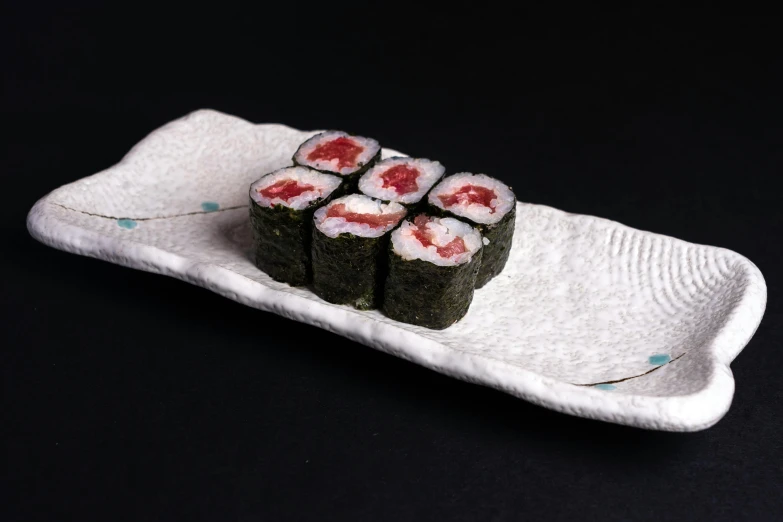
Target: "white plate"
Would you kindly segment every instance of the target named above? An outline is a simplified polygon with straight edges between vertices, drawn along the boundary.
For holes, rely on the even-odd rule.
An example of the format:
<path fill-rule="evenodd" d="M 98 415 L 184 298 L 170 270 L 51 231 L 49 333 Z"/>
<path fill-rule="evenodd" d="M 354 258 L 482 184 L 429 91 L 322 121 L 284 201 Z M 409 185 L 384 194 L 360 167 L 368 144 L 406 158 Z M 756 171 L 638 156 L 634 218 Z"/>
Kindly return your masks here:
<path fill-rule="evenodd" d="M 376 311 L 364 312 L 324 302 L 309 291 L 274 282 L 251 263 L 247 202 L 249 184 L 263 173 L 287 165 L 298 144 L 313 134 L 274 124 L 260 125 L 205 109 L 168 124 L 150 134 L 113 167 L 53 191 L 35 204 L 27 218 L 32 236 L 52 247 L 147 271 L 166 274 L 209 289 L 238 302 L 336 332 L 348 338 L 457 378 L 495 388 L 540 405 L 569 414 L 652 429 L 690 432 L 710 427 L 727 412 L 735 386 L 729 365 L 755 332 L 765 309 L 766 287 L 760 271 L 747 259 L 726 249 L 692 244 L 594 217 L 570 214 L 544 206 L 519 202 L 513 249 L 505 271 L 476 293 L 467 317 L 446 330 L 436 331 L 395 322 Z"/>

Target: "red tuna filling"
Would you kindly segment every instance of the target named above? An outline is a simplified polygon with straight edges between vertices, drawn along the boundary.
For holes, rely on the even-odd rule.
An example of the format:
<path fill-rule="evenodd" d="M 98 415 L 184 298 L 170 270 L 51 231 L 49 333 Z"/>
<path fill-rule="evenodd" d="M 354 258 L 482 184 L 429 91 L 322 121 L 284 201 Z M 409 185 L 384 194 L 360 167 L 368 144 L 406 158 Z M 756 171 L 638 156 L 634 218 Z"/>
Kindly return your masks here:
<path fill-rule="evenodd" d="M 417 179 L 420 174 L 418 169 L 405 165 L 397 165 L 385 171 L 380 177 L 383 179 L 383 188 L 392 188 L 400 195 L 418 191 Z"/>
<path fill-rule="evenodd" d="M 328 208 L 326 218 L 335 217 L 339 217 L 343 218 L 348 222 L 367 224 L 374 228 L 381 228 L 392 224 L 396 224 L 405 214 L 404 212 L 380 215 L 372 214 L 365 214 L 352 212 L 348 212 L 344 203 L 337 203 Z"/>
<path fill-rule="evenodd" d="M 311 191 L 315 189 L 314 185 L 306 184 L 300 184 L 297 180 L 285 179 L 278 181 L 272 185 L 258 191 L 263 197 L 270 199 L 278 198 L 286 202 L 293 198 L 298 196 L 305 192 Z"/>
<path fill-rule="evenodd" d="M 307 156 L 308 161 L 319 161 L 317 160 L 329 161 L 338 160 L 338 169 L 356 166 L 358 156 L 361 154 L 364 148 L 349 138 L 345 137 L 339 137 L 335 139 L 318 145 Z"/>
<path fill-rule="evenodd" d="M 463 253 L 467 251 L 464 241 L 461 237 L 457 237 L 444 246 L 437 246 L 432 242 L 432 235 L 428 229 L 428 225 L 432 219 L 420 214 L 414 220 L 414 224 L 416 228 L 412 230 L 414 236 L 424 247 L 435 246 L 438 255 L 444 258 L 450 258 L 455 255 Z"/>
<path fill-rule="evenodd" d="M 495 207 L 491 205 L 492 200 L 498 198 L 493 190 L 477 185 L 465 185 L 450 195 L 442 195 L 438 196 L 445 208 L 451 207 L 456 204 L 470 204 L 477 203 L 482 205 L 491 209 L 491 213 L 495 213 Z"/>

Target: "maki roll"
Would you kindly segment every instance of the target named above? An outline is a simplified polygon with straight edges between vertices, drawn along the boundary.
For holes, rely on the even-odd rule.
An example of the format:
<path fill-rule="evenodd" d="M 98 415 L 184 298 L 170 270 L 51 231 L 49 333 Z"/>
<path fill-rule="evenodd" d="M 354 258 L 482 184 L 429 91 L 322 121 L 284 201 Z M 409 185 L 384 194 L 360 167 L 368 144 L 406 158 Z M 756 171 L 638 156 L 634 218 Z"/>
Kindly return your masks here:
<path fill-rule="evenodd" d="M 294 164 L 309 167 L 322 172 L 341 176 L 345 183 L 348 191 L 354 191 L 359 177 L 371 167 L 381 157 L 381 148 L 378 142 L 370 138 L 350 135 L 344 132 L 336 131 L 328 131 L 313 136 L 300 145 L 293 157 Z"/>
<path fill-rule="evenodd" d="M 275 280 L 297 286 L 308 284 L 311 278 L 310 254 L 311 250 L 311 223 L 313 214 L 318 207 L 335 196 L 342 182 L 340 178 L 303 167 L 287 167 L 268 174 L 252 184 L 250 188 L 250 217 L 254 240 L 255 265 Z"/>
<path fill-rule="evenodd" d="M 389 233 L 408 212 L 399 203 L 384 203 L 364 195 L 354 194 L 335 199 L 315 212 L 312 251 L 313 273 L 313 290 L 321 298 L 334 304 L 348 304 L 358 309 L 376 309 L 379 294 L 385 274 L 385 258 Z"/>
<path fill-rule="evenodd" d="M 476 229 L 465 222 L 452 218 L 442 218 L 419 214 L 412 220 L 405 220 L 400 227 L 391 234 L 389 254 L 389 273 L 385 284 L 382 310 L 390 319 L 434 329 L 444 329 L 462 318 L 467 312 L 473 298 L 475 282 L 482 260 L 482 237 Z"/>
<path fill-rule="evenodd" d="M 485 243 L 481 266 L 476 282 L 476 288 L 482 287 L 502 271 L 509 257 L 515 225 L 516 200 L 511 188 L 498 180 L 483 174 L 458 173 L 447 177 L 432 189 L 428 197 L 429 210 L 437 214 L 457 217 L 477 227 L 484 237 Z"/>
<path fill-rule="evenodd" d="M 359 179 L 358 188 L 361 193 L 381 200 L 398 202 L 410 209 L 415 208 L 424 198 L 427 193 L 443 176 L 445 169 L 439 162 L 426 159 L 421 159 L 402 157 L 394 157 L 380 161 Z"/>

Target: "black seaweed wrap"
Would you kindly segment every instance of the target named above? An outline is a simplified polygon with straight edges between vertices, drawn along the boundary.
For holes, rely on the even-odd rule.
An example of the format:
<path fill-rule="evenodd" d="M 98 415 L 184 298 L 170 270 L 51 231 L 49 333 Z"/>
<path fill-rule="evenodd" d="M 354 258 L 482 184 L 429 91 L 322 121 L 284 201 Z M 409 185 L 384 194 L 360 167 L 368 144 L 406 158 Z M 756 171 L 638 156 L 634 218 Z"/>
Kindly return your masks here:
<path fill-rule="evenodd" d="M 311 261 L 311 244 L 313 215 L 316 210 L 336 197 L 342 196 L 342 185 L 327 197 L 315 200 L 306 209 L 296 210 L 280 205 L 265 208 L 250 198 L 250 218 L 254 242 L 254 259 L 256 266 L 277 281 L 287 283 L 292 286 L 303 286 L 309 284 L 312 278 Z"/>
<path fill-rule="evenodd" d="M 471 261 L 462 265 L 450 266 L 439 266 L 423 260 L 405 260 L 393 251 L 390 244 L 388 274 L 384 288 L 382 311 L 391 319 L 433 329 L 442 329 L 446 328 L 465 316 L 472 301 L 476 278 L 482 263 L 482 249 L 473 254 Z"/>
<path fill-rule="evenodd" d="M 386 253 L 390 232 L 375 238 L 360 237 L 349 233 L 340 234 L 334 238 L 327 236 L 314 226 L 312 246 L 313 280 L 313 289 L 316 295 L 331 303 L 350 305 L 361 310 L 377 308 L 386 272 Z"/>

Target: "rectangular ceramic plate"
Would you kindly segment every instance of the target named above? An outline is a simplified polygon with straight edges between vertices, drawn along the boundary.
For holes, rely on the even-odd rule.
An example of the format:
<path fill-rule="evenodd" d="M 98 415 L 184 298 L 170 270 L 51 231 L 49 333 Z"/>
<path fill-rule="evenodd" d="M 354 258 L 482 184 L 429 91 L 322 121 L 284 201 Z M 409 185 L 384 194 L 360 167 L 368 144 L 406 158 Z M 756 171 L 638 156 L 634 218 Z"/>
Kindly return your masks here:
<path fill-rule="evenodd" d="M 276 283 L 251 262 L 247 201 L 249 184 L 268 171 L 287 165 L 298 144 L 313 134 L 275 124 L 255 125 L 232 116 L 206 110 L 196 112 L 152 132 L 112 168 L 60 188 L 38 201 L 27 217 L 32 236 L 49 246 L 134 268 L 169 275 L 206 288 L 244 304 L 325 329 L 456 378 L 492 387 L 563 413 L 652 429 L 693 432 L 711 426 L 727 412 L 735 386 L 729 365 L 753 335 L 764 313 L 767 286 L 755 264 L 730 250 L 687 243 L 594 217 L 570 214 L 544 206 L 519 202 L 512 253 L 504 272 L 476 293 L 467 317 L 444 331 L 436 331 L 392 321 L 376 311 L 362 312 L 324 302 L 308 290 Z"/>

